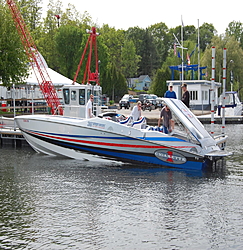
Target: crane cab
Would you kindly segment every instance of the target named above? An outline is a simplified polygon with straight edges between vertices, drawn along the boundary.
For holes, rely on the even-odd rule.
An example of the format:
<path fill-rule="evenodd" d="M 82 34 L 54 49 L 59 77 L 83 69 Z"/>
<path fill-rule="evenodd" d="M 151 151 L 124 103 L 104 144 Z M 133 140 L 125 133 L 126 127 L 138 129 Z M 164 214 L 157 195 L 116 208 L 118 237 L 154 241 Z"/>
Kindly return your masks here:
<path fill-rule="evenodd" d="M 93 109 L 93 113 L 96 117 L 97 116 L 101 113 L 101 105 L 102 87 L 98 85 L 84 84 L 80 85 L 79 84 L 75 85 L 69 85 L 63 86 L 62 90 L 63 94 L 63 115 L 66 116 L 70 116 L 74 117 L 85 118 L 86 114 L 86 105 L 90 97 L 90 93 L 94 95 Z"/>

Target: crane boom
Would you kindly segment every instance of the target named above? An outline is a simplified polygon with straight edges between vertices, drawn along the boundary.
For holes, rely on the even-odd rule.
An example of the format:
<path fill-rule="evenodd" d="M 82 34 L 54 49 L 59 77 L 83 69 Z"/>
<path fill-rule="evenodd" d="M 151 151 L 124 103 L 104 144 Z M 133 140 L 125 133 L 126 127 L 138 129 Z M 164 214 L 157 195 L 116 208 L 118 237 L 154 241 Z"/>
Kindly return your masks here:
<path fill-rule="evenodd" d="M 16 28 L 18 32 L 26 53 L 30 61 L 30 63 L 34 72 L 41 90 L 48 105 L 51 109 L 51 114 L 55 114 L 57 109 L 59 110 L 59 114 L 62 115 L 64 110 L 61 108 L 61 104 L 56 91 L 42 59 L 30 34 L 22 16 L 14 0 L 6 0 L 12 15 Z"/>

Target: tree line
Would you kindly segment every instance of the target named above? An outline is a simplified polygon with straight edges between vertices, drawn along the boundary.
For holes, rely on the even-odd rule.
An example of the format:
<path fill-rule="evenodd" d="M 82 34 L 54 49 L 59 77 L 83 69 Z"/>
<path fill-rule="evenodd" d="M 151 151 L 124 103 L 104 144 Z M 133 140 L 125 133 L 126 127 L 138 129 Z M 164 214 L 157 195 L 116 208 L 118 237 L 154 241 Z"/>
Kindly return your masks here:
<path fill-rule="evenodd" d="M 127 30 L 117 29 L 106 24 L 100 26 L 95 23 L 87 12 L 81 13 L 77 11 L 74 5 L 69 4 L 67 9 L 63 10 L 62 2 L 50 0 L 45 17 L 42 14 L 41 0 L 18 0 L 18 4 L 26 24 L 36 44 L 37 48 L 44 57 L 49 67 L 67 77 L 73 79 L 88 37 L 86 30 L 94 26 L 100 35 L 97 39 L 100 64 L 100 81 L 104 93 L 117 100 L 128 91 L 128 78 L 149 75 L 152 80 L 152 86 L 149 91 L 162 97 L 167 88 L 165 82 L 171 78 L 169 66 L 181 64 L 182 60 L 186 63 L 186 54 L 191 55 L 190 64 L 198 64 L 198 52 L 200 56 L 200 66 L 207 66 L 204 78 L 210 81 L 211 75 L 211 47 L 216 46 L 216 81 L 221 82 L 222 76 L 223 54 L 223 48 L 227 48 L 227 91 L 230 87 L 230 81 L 234 81 L 233 88 L 241 93 L 242 87 L 243 72 L 241 68 L 243 57 L 243 23 L 232 21 L 225 30 L 225 34 L 218 35 L 213 24 L 203 23 L 199 28 L 200 47 L 198 44 L 198 28 L 192 25 L 184 26 L 183 31 L 183 39 L 184 47 L 188 48 L 184 53 L 184 59 L 178 57 L 179 48 L 175 51 L 176 38 L 181 41 L 181 25 L 171 29 L 163 22 L 152 25 L 144 29 L 139 27 L 131 27 Z M 25 54 L 8 7 L 5 0 L 0 0 L 0 30 L 1 34 L 0 43 L 0 79 L 4 86 L 23 84 L 28 74 L 28 59 Z M 77 82 L 82 83 L 84 69 L 81 69 Z M 187 72 L 184 79 L 191 80 L 191 75 Z M 179 72 L 176 72 L 175 79 L 179 79 Z"/>

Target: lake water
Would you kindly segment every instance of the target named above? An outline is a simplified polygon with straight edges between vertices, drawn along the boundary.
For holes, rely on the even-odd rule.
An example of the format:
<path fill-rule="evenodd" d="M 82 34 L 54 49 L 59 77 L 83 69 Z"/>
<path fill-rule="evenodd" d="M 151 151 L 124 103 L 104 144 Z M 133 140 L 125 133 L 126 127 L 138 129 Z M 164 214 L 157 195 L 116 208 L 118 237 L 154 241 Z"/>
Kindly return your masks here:
<path fill-rule="evenodd" d="M 142 168 L 138 165 L 123 164 L 115 161 L 104 164 L 97 162 L 85 162 L 41 155 L 34 152 L 29 147 L 15 148 L 4 145 L 0 150 L 0 249 L 129 249 L 243 249 L 243 142 L 243 125 L 228 125 L 227 132 L 230 136 L 227 149 L 234 152 L 234 156 L 230 158 L 225 162 L 219 162 L 216 167 L 206 171 L 187 171 L 162 168 Z"/>

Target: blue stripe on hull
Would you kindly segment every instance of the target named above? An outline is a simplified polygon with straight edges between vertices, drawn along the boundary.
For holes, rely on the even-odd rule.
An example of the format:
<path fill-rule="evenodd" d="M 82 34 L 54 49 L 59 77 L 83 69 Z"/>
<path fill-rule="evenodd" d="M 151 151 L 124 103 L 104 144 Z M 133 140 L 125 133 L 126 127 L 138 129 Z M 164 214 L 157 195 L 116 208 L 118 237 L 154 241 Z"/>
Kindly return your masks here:
<path fill-rule="evenodd" d="M 140 154 L 139 155 L 133 154 L 129 154 L 118 152 L 110 151 L 94 148 L 90 148 L 84 147 L 77 145 L 72 144 L 72 145 L 65 143 L 59 143 L 64 146 L 68 146 L 70 148 L 81 150 L 92 153 L 101 154 L 99 155 L 104 155 L 116 158 L 125 159 L 132 161 L 136 161 L 141 162 L 148 163 L 170 167 L 176 168 L 187 169 L 202 170 L 204 166 L 204 162 L 199 162 L 187 161 L 186 163 L 180 164 L 174 164 L 160 160 L 155 156 L 144 156 Z"/>
<path fill-rule="evenodd" d="M 186 163 L 179 164 L 175 164 L 158 159 L 155 155 L 149 153 L 145 154 L 141 154 L 134 152 L 128 152 L 114 151 L 111 149 L 103 149 L 91 147 L 83 146 L 79 144 L 71 143 L 66 142 L 58 140 L 53 140 L 49 138 L 44 138 L 40 136 L 31 134 L 31 133 L 26 132 L 30 135 L 39 139 L 58 146 L 67 148 L 71 149 L 75 149 L 86 152 L 93 153 L 105 156 L 109 156 L 115 158 L 121 159 L 122 160 L 126 159 L 130 161 L 135 161 L 159 165 L 176 168 L 184 169 L 188 169 L 201 170 L 204 166 L 204 162 L 200 161 L 194 161 L 187 159 Z"/>

